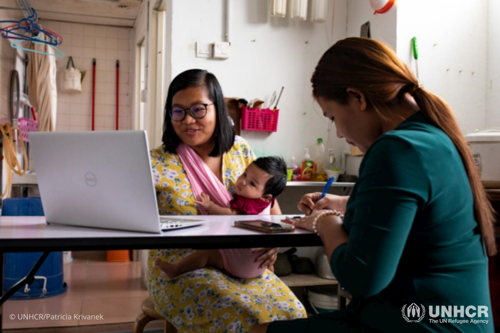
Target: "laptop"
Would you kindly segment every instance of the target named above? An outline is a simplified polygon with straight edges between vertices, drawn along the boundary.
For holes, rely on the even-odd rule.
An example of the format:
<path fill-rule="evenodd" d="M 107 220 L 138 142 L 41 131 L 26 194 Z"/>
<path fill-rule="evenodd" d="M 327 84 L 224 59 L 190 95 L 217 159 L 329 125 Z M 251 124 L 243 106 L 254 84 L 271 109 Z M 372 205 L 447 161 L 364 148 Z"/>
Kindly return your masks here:
<path fill-rule="evenodd" d="M 47 223 L 86 227 L 157 233 L 168 230 L 198 226 L 207 221 L 206 220 L 172 216 L 159 216 L 148 146 L 146 131 L 99 131 L 97 132 L 31 132 L 29 135 L 42 203 Z"/>

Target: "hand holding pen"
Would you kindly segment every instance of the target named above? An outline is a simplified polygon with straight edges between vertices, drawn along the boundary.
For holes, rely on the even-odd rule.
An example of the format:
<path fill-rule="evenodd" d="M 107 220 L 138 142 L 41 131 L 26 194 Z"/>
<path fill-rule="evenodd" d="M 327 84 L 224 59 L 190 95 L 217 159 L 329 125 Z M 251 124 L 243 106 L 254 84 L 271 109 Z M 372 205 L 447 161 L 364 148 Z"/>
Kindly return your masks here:
<path fill-rule="evenodd" d="M 336 177 L 330 177 L 327 181 L 325 185 L 322 193 L 317 201 L 319 201 L 323 199 L 327 193 L 331 186 L 335 178 Z M 307 215 L 311 215 L 314 210 L 315 206 L 311 209 L 311 210 L 309 214 Z"/>
<path fill-rule="evenodd" d="M 349 196 L 342 196 L 326 193 L 322 198 L 322 193 L 316 192 L 314 193 L 310 193 L 303 196 L 298 204 L 298 209 L 307 215 L 311 214 L 313 210 L 321 210 L 325 209 L 332 210 L 336 210 L 345 213 Z"/>

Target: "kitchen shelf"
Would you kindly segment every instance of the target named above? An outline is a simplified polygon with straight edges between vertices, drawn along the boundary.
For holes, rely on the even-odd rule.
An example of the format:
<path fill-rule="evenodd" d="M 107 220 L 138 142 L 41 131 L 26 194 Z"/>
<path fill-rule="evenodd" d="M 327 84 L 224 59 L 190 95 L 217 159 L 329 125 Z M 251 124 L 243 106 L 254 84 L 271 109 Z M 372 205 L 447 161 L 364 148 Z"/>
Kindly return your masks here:
<path fill-rule="evenodd" d="M 329 280 L 331 279 L 326 279 L 319 277 L 314 274 L 295 274 L 291 273 L 293 274 L 282 277 L 278 277 L 289 287 L 315 286 L 326 285 L 337 285 L 338 281 L 335 279 Z"/>

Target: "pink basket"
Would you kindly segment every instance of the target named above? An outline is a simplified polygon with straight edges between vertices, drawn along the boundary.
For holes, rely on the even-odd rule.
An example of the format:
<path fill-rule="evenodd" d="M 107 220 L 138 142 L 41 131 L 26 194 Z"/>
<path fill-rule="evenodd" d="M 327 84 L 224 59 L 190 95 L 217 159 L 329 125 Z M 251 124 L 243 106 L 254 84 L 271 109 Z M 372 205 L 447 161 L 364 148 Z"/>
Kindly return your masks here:
<path fill-rule="evenodd" d="M 263 109 L 250 109 L 245 106 L 242 109 L 242 124 L 241 129 L 245 130 L 275 132 L 277 131 L 277 127 L 279 114 L 279 110 Z"/>
<path fill-rule="evenodd" d="M 38 131 L 38 122 L 35 120 L 30 119 L 21 117 L 19 117 L 18 121 L 18 125 L 20 129 L 20 135 L 22 135 L 23 139 L 25 142 L 29 142 L 28 133 L 30 132 L 34 132 Z"/>

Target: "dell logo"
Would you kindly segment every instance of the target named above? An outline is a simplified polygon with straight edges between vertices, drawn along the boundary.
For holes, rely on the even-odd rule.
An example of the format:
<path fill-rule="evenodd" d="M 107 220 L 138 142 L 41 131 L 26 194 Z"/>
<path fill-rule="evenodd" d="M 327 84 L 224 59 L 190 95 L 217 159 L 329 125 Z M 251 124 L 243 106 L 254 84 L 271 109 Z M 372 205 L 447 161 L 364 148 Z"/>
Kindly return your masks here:
<path fill-rule="evenodd" d="M 90 173 L 85 174 L 84 179 L 85 182 L 88 186 L 93 187 L 97 184 L 97 180 L 94 174 Z"/>

